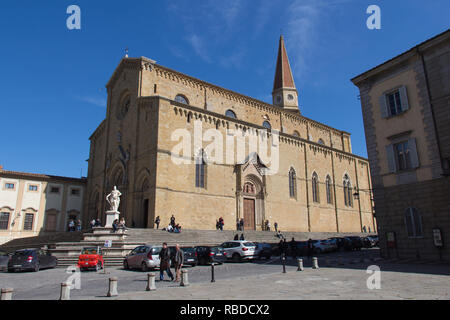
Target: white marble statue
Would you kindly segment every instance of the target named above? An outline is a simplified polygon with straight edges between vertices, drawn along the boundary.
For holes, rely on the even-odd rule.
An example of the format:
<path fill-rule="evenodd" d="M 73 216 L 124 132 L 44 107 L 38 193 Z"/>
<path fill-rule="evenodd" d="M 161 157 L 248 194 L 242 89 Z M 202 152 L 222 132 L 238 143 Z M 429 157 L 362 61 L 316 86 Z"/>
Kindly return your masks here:
<path fill-rule="evenodd" d="M 106 199 L 110 206 L 110 211 L 113 212 L 118 212 L 118 210 L 120 203 L 120 196 L 122 195 L 120 191 L 118 190 L 116 186 L 114 186 L 114 188 L 111 192 L 111 193 L 106 196 Z"/>

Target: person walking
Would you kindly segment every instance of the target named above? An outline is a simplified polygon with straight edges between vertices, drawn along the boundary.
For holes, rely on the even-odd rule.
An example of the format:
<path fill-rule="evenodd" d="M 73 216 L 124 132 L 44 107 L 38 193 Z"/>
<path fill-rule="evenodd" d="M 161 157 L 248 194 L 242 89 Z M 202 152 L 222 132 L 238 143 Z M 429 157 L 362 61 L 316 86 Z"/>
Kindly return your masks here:
<path fill-rule="evenodd" d="M 160 222 L 160 217 L 158 216 L 157 215 L 155 222 L 157 229 L 158 231 Z"/>
<path fill-rule="evenodd" d="M 179 282 L 181 279 L 181 269 L 184 263 L 184 253 L 180 248 L 179 244 L 176 244 L 176 251 L 174 259 L 175 271 L 176 276 L 175 281 L 175 282 Z"/>
<path fill-rule="evenodd" d="M 240 220 L 240 231 L 244 231 L 244 220 L 242 217 Z"/>
<path fill-rule="evenodd" d="M 271 229 L 271 225 L 269 220 L 267 220 L 267 231 L 270 231 Z"/>
<path fill-rule="evenodd" d="M 76 229 L 77 231 L 81 231 L 82 227 L 82 224 L 80 219 L 77 220 Z"/>
<path fill-rule="evenodd" d="M 309 239 L 308 242 L 308 251 L 307 249 L 308 254 L 308 258 L 311 258 L 313 253 L 313 243 L 312 239 Z"/>
<path fill-rule="evenodd" d="M 171 279 L 172 282 L 174 279 L 173 275 L 170 269 L 170 251 L 167 245 L 167 243 L 163 243 L 163 247 L 160 252 L 159 254 L 160 262 L 160 280 L 163 281 L 164 279 L 164 272 L 165 270 L 167 274 Z"/>
<path fill-rule="evenodd" d="M 295 237 L 293 237 L 290 243 L 290 245 L 291 255 L 294 261 L 296 260 L 297 256 L 297 243 L 294 238 Z"/>
<path fill-rule="evenodd" d="M 221 216 L 219 219 L 219 226 L 221 231 L 223 231 L 224 224 L 224 220 Z"/>
<path fill-rule="evenodd" d="M 276 221 L 274 224 L 275 232 L 278 232 L 278 224 Z"/>

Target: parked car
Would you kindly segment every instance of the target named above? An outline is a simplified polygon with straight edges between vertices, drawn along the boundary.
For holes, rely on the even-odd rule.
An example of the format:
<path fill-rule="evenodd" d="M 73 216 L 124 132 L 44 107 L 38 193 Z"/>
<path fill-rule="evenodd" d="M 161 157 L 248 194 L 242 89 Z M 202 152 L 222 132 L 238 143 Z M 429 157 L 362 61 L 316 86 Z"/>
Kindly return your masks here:
<path fill-rule="evenodd" d="M 145 245 L 143 246 L 139 246 L 132 250 L 125 258 L 123 263 L 124 269 L 140 269 L 145 272 L 159 268 L 160 264 L 159 254 L 162 248 L 161 246 Z"/>
<path fill-rule="evenodd" d="M 200 265 L 206 265 L 214 262 L 215 263 L 222 263 L 227 260 L 226 259 L 226 254 L 221 247 L 220 247 L 199 246 L 195 247 L 197 255 L 198 263 Z"/>
<path fill-rule="evenodd" d="M 272 255 L 272 248 L 271 244 L 265 243 L 257 243 L 256 252 L 257 255 L 259 259 L 263 258 L 270 259 Z"/>
<path fill-rule="evenodd" d="M 347 241 L 345 244 L 345 248 L 348 250 L 361 250 L 361 249 L 363 246 L 363 242 L 360 236 L 350 236 L 345 238 L 348 239 L 349 243 Z"/>
<path fill-rule="evenodd" d="M 379 241 L 377 236 L 369 236 L 362 238 L 363 242 L 363 246 L 366 248 L 370 248 L 378 246 L 378 241 Z"/>
<path fill-rule="evenodd" d="M 226 253 L 227 259 L 231 259 L 234 262 L 240 262 L 244 260 L 249 260 L 256 259 L 258 256 L 256 252 L 256 245 L 255 243 L 243 240 L 237 240 L 233 241 L 224 242 L 220 247 L 224 248 L 223 249 L 224 253 Z"/>
<path fill-rule="evenodd" d="M 337 250 L 335 251 L 339 251 L 344 250 L 344 246 L 345 246 L 346 239 L 342 237 L 333 237 L 328 239 L 333 240 L 334 240 L 337 246 Z"/>
<path fill-rule="evenodd" d="M 9 259 L 10 259 L 10 255 L 8 255 L 8 253 L 4 251 L 0 251 L 0 271 L 7 271 Z"/>
<path fill-rule="evenodd" d="M 15 251 L 8 263 L 8 272 L 12 272 L 25 270 L 32 271 L 36 272 L 42 269 L 52 268 L 56 267 L 58 262 L 56 257 L 53 256 L 48 250 L 38 249 L 23 249 Z"/>
<path fill-rule="evenodd" d="M 102 249 L 99 247 L 87 247 L 83 248 L 80 255 L 78 259 L 78 266 L 81 272 L 82 271 L 92 269 L 98 271 L 104 268 L 104 261 L 102 253 Z"/>
<path fill-rule="evenodd" d="M 297 241 L 297 256 L 306 256 L 308 253 L 308 241 Z"/>
<path fill-rule="evenodd" d="M 184 253 L 184 265 L 189 265 L 193 267 L 194 267 L 198 264 L 197 253 L 195 248 L 193 247 L 186 247 L 181 249 Z"/>
<path fill-rule="evenodd" d="M 323 240 L 326 241 L 328 248 L 327 252 L 334 252 L 338 251 L 338 243 L 337 239 L 329 239 Z"/>
<path fill-rule="evenodd" d="M 329 243 L 325 240 L 312 240 L 313 247 L 313 251 L 315 254 L 319 254 L 328 252 L 330 251 L 330 247 Z"/>

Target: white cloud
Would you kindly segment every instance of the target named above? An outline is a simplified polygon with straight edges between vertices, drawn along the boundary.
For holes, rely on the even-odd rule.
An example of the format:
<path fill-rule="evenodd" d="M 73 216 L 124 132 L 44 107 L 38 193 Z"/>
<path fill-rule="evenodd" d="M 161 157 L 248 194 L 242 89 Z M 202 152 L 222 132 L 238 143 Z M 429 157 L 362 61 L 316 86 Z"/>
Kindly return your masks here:
<path fill-rule="evenodd" d="M 106 103 L 107 103 L 105 98 L 93 97 L 86 96 L 84 97 L 79 97 L 79 101 L 80 100 L 84 102 L 88 102 L 87 103 L 101 107 L 106 107 Z"/>
<path fill-rule="evenodd" d="M 209 63 L 212 61 L 207 52 L 205 46 L 204 41 L 196 34 L 190 34 L 186 39 L 193 48 L 195 52 L 200 58 Z"/>

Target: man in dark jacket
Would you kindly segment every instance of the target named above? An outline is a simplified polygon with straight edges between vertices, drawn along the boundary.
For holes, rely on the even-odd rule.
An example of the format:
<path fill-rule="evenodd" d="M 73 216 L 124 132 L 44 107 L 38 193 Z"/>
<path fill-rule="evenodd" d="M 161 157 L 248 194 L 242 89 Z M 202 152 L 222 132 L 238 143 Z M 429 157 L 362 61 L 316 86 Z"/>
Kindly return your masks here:
<path fill-rule="evenodd" d="M 181 273 L 181 269 L 184 263 L 184 253 L 180 248 L 179 244 L 176 244 L 176 250 L 174 259 L 175 271 L 176 275 L 175 282 L 179 282 L 181 279 L 180 280 Z"/>
<path fill-rule="evenodd" d="M 312 239 L 309 239 L 308 242 L 308 257 L 311 258 L 313 253 L 314 248 Z"/>
<path fill-rule="evenodd" d="M 294 260 L 296 260 L 297 256 L 297 244 L 294 238 L 295 237 L 293 237 L 290 243 L 290 245 L 291 255 Z"/>
<path fill-rule="evenodd" d="M 160 253 L 159 252 L 160 264 L 160 280 L 163 281 L 164 279 L 164 270 L 171 279 L 173 282 L 174 278 L 173 275 L 170 269 L 170 251 L 168 247 L 167 248 L 167 243 L 163 243 L 163 247 Z"/>

